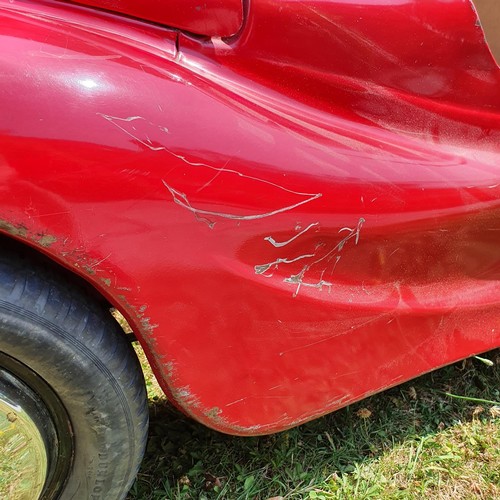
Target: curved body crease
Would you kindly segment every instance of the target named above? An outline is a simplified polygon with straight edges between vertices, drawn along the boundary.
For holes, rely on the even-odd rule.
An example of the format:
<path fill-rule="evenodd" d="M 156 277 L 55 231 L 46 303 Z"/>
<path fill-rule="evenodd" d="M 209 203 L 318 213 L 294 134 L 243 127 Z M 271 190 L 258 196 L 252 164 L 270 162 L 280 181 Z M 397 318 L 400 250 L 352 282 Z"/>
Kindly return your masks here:
<path fill-rule="evenodd" d="M 0 1 L 0 231 L 32 246 L 84 278 L 126 316 L 142 345 L 165 392 L 178 407 L 207 426 L 232 434 L 251 435 L 283 430 L 446 364 L 500 346 L 500 75 L 470 1 L 323 1 L 251 0 L 240 34 L 231 38 L 200 37 L 63 2 Z"/>

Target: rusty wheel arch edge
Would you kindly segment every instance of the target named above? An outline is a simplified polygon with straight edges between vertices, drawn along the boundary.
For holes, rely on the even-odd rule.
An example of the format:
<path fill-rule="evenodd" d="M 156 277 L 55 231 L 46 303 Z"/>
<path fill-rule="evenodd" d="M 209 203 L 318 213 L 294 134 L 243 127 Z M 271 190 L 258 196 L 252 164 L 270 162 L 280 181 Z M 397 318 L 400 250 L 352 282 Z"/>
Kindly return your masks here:
<path fill-rule="evenodd" d="M 102 301 L 121 313 L 130 325 L 133 332 L 134 340 L 137 340 L 145 352 L 148 362 L 156 376 L 160 385 L 172 403 L 181 410 L 185 411 L 181 405 L 177 404 L 174 393 L 167 384 L 168 370 L 155 356 L 155 343 L 152 333 L 155 327 L 145 315 L 146 306 L 135 306 L 130 303 L 126 295 L 127 290 L 117 287 L 117 293 L 110 293 L 111 284 L 110 279 L 96 276 L 95 263 L 89 256 L 80 254 L 75 259 L 75 255 L 69 248 L 65 251 L 58 251 L 59 246 L 66 247 L 68 241 L 56 244 L 60 241 L 56 235 L 48 234 L 41 228 L 29 228 L 23 223 L 17 223 L 0 217 L 0 248 L 10 245 L 18 248 L 22 251 L 28 251 L 33 257 L 42 258 L 46 263 L 51 265 L 56 272 L 61 275 L 61 279 L 66 279 L 86 288 L 88 292 L 92 294 L 96 301 Z"/>

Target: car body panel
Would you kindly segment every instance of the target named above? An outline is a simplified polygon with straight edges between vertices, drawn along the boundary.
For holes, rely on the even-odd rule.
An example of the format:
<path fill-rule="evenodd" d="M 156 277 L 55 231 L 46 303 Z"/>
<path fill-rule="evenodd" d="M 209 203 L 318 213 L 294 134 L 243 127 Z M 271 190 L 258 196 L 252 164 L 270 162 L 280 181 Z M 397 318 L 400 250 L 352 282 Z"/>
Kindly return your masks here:
<path fill-rule="evenodd" d="M 181 33 L 181 43 L 186 53 L 191 47 L 197 55 L 199 51 L 225 68 L 287 95 L 294 99 L 354 121 L 419 136 L 423 140 L 435 142 L 448 133 L 458 141 L 465 135 L 473 141 L 473 133 L 481 135 L 481 129 L 497 119 L 500 102 L 499 83 L 500 73 L 486 43 L 478 18 L 469 0 L 433 1 L 395 0 L 377 1 L 317 1 L 258 0 L 251 2 L 245 29 L 239 37 L 227 44 L 197 39 Z M 280 31 L 275 29 L 281 23 Z"/>
<path fill-rule="evenodd" d="M 236 34 L 242 26 L 243 20 L 243 5 L 242 0 L 205 0 L 201 2 L 193 0 L 75 0 L 76 3 L 128 15 L 133 17 L 165 25 L 200 35 L 219 37 L 228 37 Z"/>
<path fill-rule="evenodd" d="M 371 17 L 413 11 L 406 26 L 434 46 L 439 38 L 444 45 L 407 69 L 418 48 L 397 48 L 398 37 L 390 30 L 359 28 L 366 42 L 351 61 L 331 60 L 332 48 L 320 35 L 314 59 L 290 34 L 288 66 L 281 55 L 268 20 L 281 8 L 276 2 L 253 1 L 244 31 L 232 41 L 202 40 L 144 23 L 63 3 L 0 2 L 1 87 L 0 102 L 0 231 L 33 246 L 87 280 L 126 316 L 147 354 L 162 387 L 180 409 L 210 427 L 233 434 L 254 435 L 286 429 L 438 367 L 499 346 L 500 272 L 500 141 L 499 71 L 481 36 L 471 4 L 457 0 L 446 2 L 456 26 L 441 13 L 442 2 L 281 2 L 285 15 L 300 15 L 322 34 L 321 19 L 330 26 L 335 6 L 345 34 L 362 10 Z M 407 77 L 411 72 L 415 82 L 427 66 L 439 73 L 440 91 L 429 95 L 427 83 L 410 89 Z M 389 36 L 399 60 L 399 79 L 396 65 L 375 41 Z M 304 17 L 303 9 L 312 5 L 321 14 Z M 360 63 L 369 56 L 374 63 L 368 69 Z M 463 40 L 455 50 L 457 28 Z"/>

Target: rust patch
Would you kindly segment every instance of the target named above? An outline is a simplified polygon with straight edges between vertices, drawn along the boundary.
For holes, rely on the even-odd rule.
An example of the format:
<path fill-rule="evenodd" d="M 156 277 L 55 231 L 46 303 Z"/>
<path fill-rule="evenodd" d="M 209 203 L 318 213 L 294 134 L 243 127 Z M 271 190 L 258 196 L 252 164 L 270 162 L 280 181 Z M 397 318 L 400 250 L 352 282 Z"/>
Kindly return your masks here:
<path fill-rule="evenodd" d="M 96 272 L 93 267 L 92 267 L 88 265 L 82 265 L 81 267 L 84 271 L 90 275 L 95 275 L 96 273 Z"/>
<path fill-rule="evenodd" d="M 144 335 L 141 337 L 150 350 L 157 360 L 159 366 L 163 367 L 159 356 L 155 355 L 156 349 L 154 337 L 152 337 L 153 331 L 159 325 L 150 323 L 150 318 L 144 316 L 144 312 L 147 308 L 147 306 L 143 305 L 139 307 L 132 305 L 128 300 L 126 296 L 118 293 L 117 298 L 123 305 L 126 310 L 133 316 L 137 318 L 140 325 L 140 330 Z"/>
<path fill-rule="evenodd" d="M 170 361 L 165 364 L 166 374 L 168 375 L 169 379 L 172 378 L 174 371 L 174 363 Z"/>
<path fill-rule="evenodd" d="M 172 395 L 175 400 L 181 407 L 185 409 L 192 408 L 200 408 L 201 404 L 198 397 L 191 393 L 190 387 L 186 386 L 178 388 L 171 386 L 170 389 Z"/>
<path fill-rule="evenodd" d="M 245 426 L 241 426 L 227 420 L 221 408 L 216 406 L 207 409 L 203 409 L 202 402 L 198 396 L 192 392 L 190 386 L 176 386 L 177 377 L 175 371 L 175 364 L 171 361 L 161 364 L 158 359 L 154 359 L 160 364 L 160 371 L 164 377 L 163 382 L 165 382 L 167 389 L 167 396 L 172 399 L 172 403 L 192 418 L 214 429 L 231 434 L 244 436 L 262 434 L 266 433 L 266 426 L 257 425 Z"/>
<path fill-rule="evenodd" d="M 222 410 L 221 409 L 217 407 L 214 407 L 209 410 L 205 412 L 205 416 L 213 420 L 217 420 L 220 415 L 222 412 Z"/>
<path fill-rule="evenodd" d="M 0 220 L 0 230 L 5 232 L 13 236 L 27 238 L 28 234 L 28 230 L 25 226 L 21 224 L 17 226 L 11 223 L 4 220 Z"/>
<path fill-rule="evenodd" d="M 44 235 L 39 235 L 38 239 L 34 240 L 43 247 L 46 248 L 50 247 L 51 245 L 57 241 L 56 237 L 51 235 L 43 234 Z"/>
<path fill-rule="evenodd" d="M 12 236 L 29 240 L 33 242 L 42 247 L 47 248 L 57 241 L 57 239 L 55 236 L 43 233 L 30 234 L 27 227 L 23 224 L 16 224 L 9 222 L 5 220 L 0 220 L 0 230 Z"/>

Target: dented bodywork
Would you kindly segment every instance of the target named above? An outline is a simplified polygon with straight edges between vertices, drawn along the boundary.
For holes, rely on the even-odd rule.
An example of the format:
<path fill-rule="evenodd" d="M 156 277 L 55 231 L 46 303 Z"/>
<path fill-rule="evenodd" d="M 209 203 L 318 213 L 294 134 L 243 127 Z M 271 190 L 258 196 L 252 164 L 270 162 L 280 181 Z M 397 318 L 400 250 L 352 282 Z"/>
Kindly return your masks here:
<path fill-rule="evenodd" d="M 165 25 L 174 28 L 180 29 L 195 34 L 214 37 L 228 37 L 234 35 L 241 29 L 243 21 L 243 0 L 204 0 L 203 2 L 196 0 L 122 0 L 118 2 L 113 0 L 70 0 L 78 4 L 94 7 Z"/>
<path fill-rule="evenodd" d="M 384 2 L 254 0 L 248 3 L 240 31 L 231 39 L 202 37 L 61 2 L 0 1 L 1 88 L 0 101 L 0 232 L 34 247 L 87 280 L 126 316 L 147 354 L 162 387 L 176 405 L 204 424 L 232 434 L 253 435 L 285 429 L 461 358 L 500 346 L 500 216 L 500 71 L 487 46 L 470 1 Z"/>

